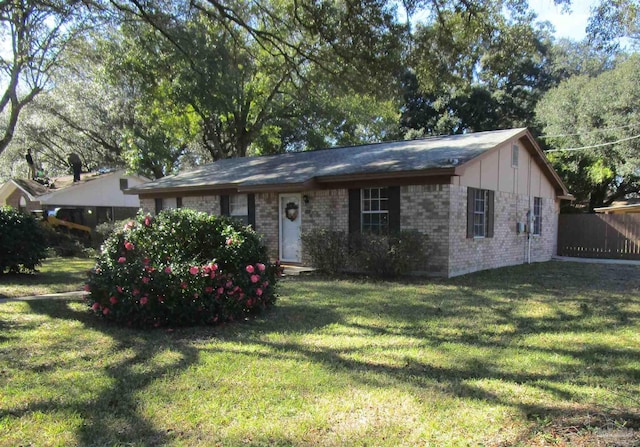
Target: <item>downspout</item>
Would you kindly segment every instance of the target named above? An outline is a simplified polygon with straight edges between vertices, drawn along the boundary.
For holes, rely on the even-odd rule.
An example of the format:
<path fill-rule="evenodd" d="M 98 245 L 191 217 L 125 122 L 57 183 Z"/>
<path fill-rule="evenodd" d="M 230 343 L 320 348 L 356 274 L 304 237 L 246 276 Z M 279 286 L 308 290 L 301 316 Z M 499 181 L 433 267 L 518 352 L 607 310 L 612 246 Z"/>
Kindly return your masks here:
<path fill-rule="evenodd" d="M 531 170 L 532 161 L 529 157 L 528 189 L 528 200 L 527 225 L 527 264 L 531 264 L 531 238 L 533 222 L 533 216 L 531 198 L 531 185 L 532 187 Z"/>

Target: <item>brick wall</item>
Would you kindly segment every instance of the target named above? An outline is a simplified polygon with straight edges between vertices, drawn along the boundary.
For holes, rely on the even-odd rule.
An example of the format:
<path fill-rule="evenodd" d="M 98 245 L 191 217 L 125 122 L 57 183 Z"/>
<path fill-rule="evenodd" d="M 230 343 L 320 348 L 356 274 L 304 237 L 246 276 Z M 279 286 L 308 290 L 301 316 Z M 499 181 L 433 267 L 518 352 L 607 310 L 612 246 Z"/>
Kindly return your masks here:
<path fill-rule="evenodd" d="M 454 276 L 481 270 L 525 263 L 528 259 L 528 239 L 526 233 L 516 233 L 516 222 L 526 222 L 528 210 L 532 207 L 527 196 L 497 191 L 495 195 L 494 238 L 466 238 L 466 211 L 467 187 L 451 185 L 451 206 L 449 244 L 450 250 L 448 276 Z M 547 261 L 555 254 L 556 250 L 558 208 L 552 199 L 543 199 L 542 232 L 541 236 L 531 236 L 531 261 Z"/>
<path fill-rule="evenodd" d="M 424 270 L 437 275 L 446 275 L 448 270 L 448 257 L 450 201 L 450 185 L 413 185 L 401 187 L 401 230 L 415 230 L 427 235 L 427 264 Z"/>
<path fill-rule="evenodd" d="M 209 195 L 205 196 L 188 196 L 182 198 L 182 207 L 217 215 L 220 214 L 221 207 L 220 204 L 220 197 L 217 195 Z"/>
<path fill-rule="evenodd" d="M 527 262 L 528 239 L 526 233 L 518 234 L 516 230 L 516 222 L 526 222 L 526 216 L 530 206 L 528 196 L 496 191 L 495 200 L 494 237 L 473 239 L 466 238 L 467 206 L 467 186 L 448 185 L 414 185 L 401 187 L 401 230 L 418 230 L 428 236 L 427 253 L 428 262 L 424 270 L 430 273 L 445 276 L 455 276 L 480 270 L 518 264 Z M 310 202 L 301 204 L 302 212 L 302 233 L 318 227 L 348 233 L 348 192 L 345 188 L 335 190 L 309 191 L 302 193 L 308 197 Z M 279 259 L 279 193 L 257 193 L 255 197 L 256 211 L 256 230 L 261 236 L 271 259 Z M 542 235 L 531 237 L 531 261 L 547 261 L 556 253 L 558 216 L 559 208 L 554 200 L 543 198 L 542 225 Z M 220 209 L 219 195 L 183 197 L 183 207 L 218 214 Z M 141 199 L 141 207 L 145 212 L 154 213 L 155 205 L 154 199 Z M 303 263 L 309 263 L 308 256 L 303 252 Z"/>
<path fill-rule="evenodd" d="M 320 229 L 327 229 L 333 231 L 341 231 L 348 234 L 348 189 L 338 189 L 336 190 L 308 191 L 302 194 L 308 197 L 308 203 L 302 203 L 302 213 L 301 230 L 303 234 L 315 228 Z M 302 254 L 302 260 L 303 264 L 310 264 L 310 259 L 303 249 Z"/>
<path fill-rule="evenodd" d="M 259 193 L 255 195 L 255 208 L 256 232 L 261 236 L 262 240 L 266 247 L 269 257 L 273 260 L 279 259 L 279 208 L 278 199 L 279 195 L 276 193 Z"/>

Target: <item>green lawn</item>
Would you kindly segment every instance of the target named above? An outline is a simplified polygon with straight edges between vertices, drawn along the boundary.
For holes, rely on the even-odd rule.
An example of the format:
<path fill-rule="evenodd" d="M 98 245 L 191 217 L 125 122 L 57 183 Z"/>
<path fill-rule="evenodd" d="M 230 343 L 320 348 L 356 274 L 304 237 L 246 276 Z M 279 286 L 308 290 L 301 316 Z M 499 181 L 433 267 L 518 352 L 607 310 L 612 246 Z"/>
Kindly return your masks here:
<path fill-rule="evenodd" d="M 79 301 L 44 300 L 0 303 L 0 446 L 548 446 L 640 446 L 640 268 L 553 262 L 480 273 L 450 280 L 420 280 L 410 284 L 343 279 L 333 281 L 309 276 L 282 280 L 281 296 L 275 308 L 254 320 L 220 327 L 149 331 L 115 328 L 93 318 Z"/>
<path fill-rule="evenodd" d="M 38 267 L 37 272 L 33 273 L 11 274 L 0 275 L 0 298 L 8 298 L 64 292 L 81 290 L 87 279 L 86 272 L 95 265 L 95 259 L 79 258 L 50 258 L 43 261 L 42 265 Z"/>

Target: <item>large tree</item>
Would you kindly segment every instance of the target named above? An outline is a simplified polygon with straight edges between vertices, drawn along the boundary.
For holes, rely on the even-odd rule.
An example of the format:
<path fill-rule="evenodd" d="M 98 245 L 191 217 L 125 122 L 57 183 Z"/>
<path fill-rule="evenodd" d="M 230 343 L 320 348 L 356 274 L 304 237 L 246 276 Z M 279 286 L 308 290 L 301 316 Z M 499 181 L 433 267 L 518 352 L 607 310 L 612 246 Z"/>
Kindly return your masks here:
<path fill-rule="evenodd" d="M 0 34 L 3 44 L 3 50 L 0 54 L 0 77 L 2 88 L 0 100 L 0 154 L 6 149 L 13 137 L 21 112 L 37 95 L 50 86 L 51 77 L 64 59 L 64 52 L 67 46 L 94 22 L 87 15 L 87 9 L 84 3 L 78 0 L 13 0 L 0 2 Z"/>
<path fill-rule="evenodd" d="M 572 77 L 547 93 L 536 108 L 536 115 L 544 134 L 543 138 L 550 150 L 549 157 L 577 200 L 577 205 L 592 211 L 596 207 L 605 206 L 617 199 L 640 192 L 640 103 L 640 56 L 634 55 L 627 60 L 621 62 L 612 70 L 604 72 L 597 77 L 579 76 Z"/>

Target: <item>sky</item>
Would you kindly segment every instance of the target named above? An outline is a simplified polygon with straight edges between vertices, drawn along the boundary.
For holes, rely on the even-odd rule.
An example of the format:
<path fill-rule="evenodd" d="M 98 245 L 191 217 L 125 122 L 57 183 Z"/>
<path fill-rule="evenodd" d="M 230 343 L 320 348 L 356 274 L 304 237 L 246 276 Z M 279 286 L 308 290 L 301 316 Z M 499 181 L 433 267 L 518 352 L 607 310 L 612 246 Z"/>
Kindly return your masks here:
<path fill-rule="evenodd" d="M 538 20 L 551 22 L 556 29 L 555 38 L 570 38 L 574 40 L 582 40 L 586 34 L 585 30 L 590 13 L 590 9 L 598 3 L 598 0 L 573 0 L 571 8 L 571 14 L 563 13 L 561 7 L 554 4 L 553 0 L 529 0 L 530 8 L 534 10 L 538 15 Z"/>

